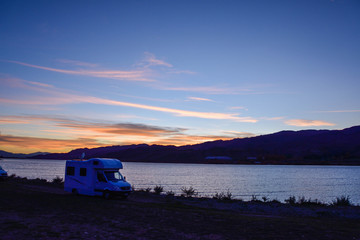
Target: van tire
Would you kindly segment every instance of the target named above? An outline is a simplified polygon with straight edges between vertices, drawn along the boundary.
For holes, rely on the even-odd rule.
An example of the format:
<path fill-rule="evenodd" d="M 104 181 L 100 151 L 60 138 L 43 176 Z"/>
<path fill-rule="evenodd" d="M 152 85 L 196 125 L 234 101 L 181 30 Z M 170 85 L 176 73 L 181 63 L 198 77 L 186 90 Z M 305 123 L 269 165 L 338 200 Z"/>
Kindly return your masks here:
<path fill-rule="evenodd" d="M 111 193 L 107 190 L 103 192 L 103 198 L 106 199 L 110 199 L 111 197 Z"/>
<path fill-rule="evenodd" d="M 74 196 L 78 196 L 79 194 L 77 189 L 72 189 L 72 193 Z"/>

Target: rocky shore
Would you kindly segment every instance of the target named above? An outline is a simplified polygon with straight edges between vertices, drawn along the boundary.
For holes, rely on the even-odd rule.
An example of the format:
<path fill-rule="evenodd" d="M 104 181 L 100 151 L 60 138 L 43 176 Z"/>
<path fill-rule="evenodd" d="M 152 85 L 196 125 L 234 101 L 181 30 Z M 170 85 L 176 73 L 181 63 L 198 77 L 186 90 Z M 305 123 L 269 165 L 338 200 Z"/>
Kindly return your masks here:
<path fill-rule="evenodd" d="M 30 180 L 18 178 L 10 178 L 6 181 L 0 182 L 0 239 L 360 239 L 360 206 L 348 206 L 294 205 L 275 202 L 267 202 L 255 201 L 247 202 L 206 198 L 191 198 L 168 195 L 158 195 L 141 191 L 134 192 L 127 200 L 115 199 L 107 200 L 97 197 L 73 196 L 63 191 L 61 184 L 51 183 L 39 180 Z"/>

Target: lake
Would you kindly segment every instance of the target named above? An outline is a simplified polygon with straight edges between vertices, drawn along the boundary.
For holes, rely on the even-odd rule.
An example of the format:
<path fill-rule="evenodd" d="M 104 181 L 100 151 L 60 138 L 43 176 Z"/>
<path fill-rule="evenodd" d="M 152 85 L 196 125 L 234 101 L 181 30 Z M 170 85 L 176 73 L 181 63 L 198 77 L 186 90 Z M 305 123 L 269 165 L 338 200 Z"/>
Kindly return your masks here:
<path fill-rule="evenodd" d="M 249 200 L 254 196 L 261 200 L 263 197 L 283 201 L 291 196 L 310 198 L 319 200 L 328 203 L 332 202 L 336 197 L 345 196 L 350 196 L 351 203 L 360 204 L 360 166 L 313 166 L 271 165 L 226 165 L 204 164 L 141 163 L 123 162 L 124 168 L 121 172 L 136 189 L 154 188 L 157 184 L 163 186 L 165 191 L 172 191 L 180 195 L 182 187 L 194 187 L 201 196 L 212 196 L 217 193 L 230 191 L 234 198 Z M 41 160 L 19 159 L 1 159 L 0 165 L 11 174 L 32 179 L 41 178 L 48 180 L 52 180 L 57 176 L 64 178 L 65 161 L 61 160 Z"/>

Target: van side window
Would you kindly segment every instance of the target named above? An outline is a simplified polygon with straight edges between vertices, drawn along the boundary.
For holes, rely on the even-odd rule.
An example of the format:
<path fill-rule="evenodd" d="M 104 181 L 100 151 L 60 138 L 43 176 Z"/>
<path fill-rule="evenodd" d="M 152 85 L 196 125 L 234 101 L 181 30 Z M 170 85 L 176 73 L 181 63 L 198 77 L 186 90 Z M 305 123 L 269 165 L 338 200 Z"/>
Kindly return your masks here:
<path fill-rule="evenodd" d="M 72 176 L 76 175 L 75 174 L 75 167 L 72 167 L 68 166 L 66 170 L 66 174 Z"/>
<path fill-rule="evenodd" d="M 80 168 L 80 176 L 86 176 L 86 172 L 88 172 L 86 170 L 88 169 L 84 168 Z"/>

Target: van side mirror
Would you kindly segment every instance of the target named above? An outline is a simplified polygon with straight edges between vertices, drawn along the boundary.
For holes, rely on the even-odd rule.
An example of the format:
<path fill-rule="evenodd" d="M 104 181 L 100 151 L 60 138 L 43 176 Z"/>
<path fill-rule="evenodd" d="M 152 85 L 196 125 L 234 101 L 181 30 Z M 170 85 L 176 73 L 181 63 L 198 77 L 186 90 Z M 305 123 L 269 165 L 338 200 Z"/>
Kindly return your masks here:
<path fill-rule="evenodd" d="M 124 181 L 126 181 L 126 176 L 124 176 Z"/>

